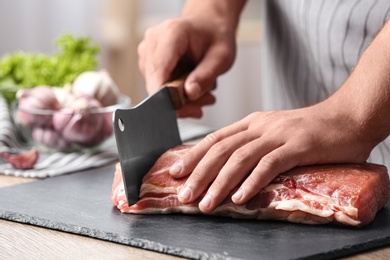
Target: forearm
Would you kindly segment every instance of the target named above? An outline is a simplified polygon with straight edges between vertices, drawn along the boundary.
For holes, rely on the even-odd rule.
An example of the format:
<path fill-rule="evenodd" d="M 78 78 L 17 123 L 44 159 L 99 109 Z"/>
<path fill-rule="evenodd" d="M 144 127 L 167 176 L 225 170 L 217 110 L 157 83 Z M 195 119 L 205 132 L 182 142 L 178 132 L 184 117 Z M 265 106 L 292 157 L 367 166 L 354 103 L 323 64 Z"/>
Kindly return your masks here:
<path fill-rule="evenodd" d="M 390 133 L 390 21 L 388 21 L 361 57 L 358 63 L 350 76 L 343 85 L 334 95 L 323 103 L 330 104 L 331 110 L 339 114 L 346 115 L 347 120 L 352 120 L 353 124 L 358 129 L 351 129 L 351 131 L 357 131 L 356 134 L 360 135 L 360 139 L 364 139 L 369 142 L 374 146 L 387 137 Z"/>
<path fill-rule="evenodd" d="M 236 29 L 239 21 L 239 17 L 242 10 L 247 0 L 202 0 L 201 5 L 199 0 L 188 0 L 182 12 L 182 16 L 188 16 L 186 17 L 197 16 L 204 17 L 204 19 L 209 20 L 214 19 L 212 20 L 218 19 L 222 25 L 220 26 L 225 25 L 232 29 Z"/>

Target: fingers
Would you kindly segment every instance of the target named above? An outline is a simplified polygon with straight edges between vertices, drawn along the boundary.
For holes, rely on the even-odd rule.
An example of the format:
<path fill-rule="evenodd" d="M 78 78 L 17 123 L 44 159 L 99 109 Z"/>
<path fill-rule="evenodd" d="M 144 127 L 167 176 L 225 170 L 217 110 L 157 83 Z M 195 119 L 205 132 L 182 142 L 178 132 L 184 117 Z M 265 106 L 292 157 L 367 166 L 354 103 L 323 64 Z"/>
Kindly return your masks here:
<path fill-rule="evenodd" d="M 242 204 L 248 201 L 252 198 L 263 188 L 267 185 L 275 178 L 280 174 L 294 167 L 298 164 L 297 158 L 297 154 L 295 154 L 286 147 L 288 146 L 282 146 L 278 148 L 263 156 L 259 161 L 256 167 L 252 171 L 242 184 L 238 190 L 234 193 L 231 199 L 236 204 Z"/>
<path fill-rule="evenodd" d="M 180 198 L 179 192 L 179 200 L 183 201 L 192 201 L 205 192 L 207 186 L 209 187 L 199 204 L 199 209 L 203 212 L 207 213 L 212 211 L 225 200 L 232 190 L 236 188 L 242 180 L 245 180 L 240 187 L 234 194 L 231 199 L 236 204 L 242 204 L 248 201 L 252 198 L 263 188 L 267 185 L 279 174 L 288 170 L 296 166 L 295 156 L 287 152 L 284 146 L 277 147 L 277 143 L 264 143 L 258 144 L 264 140 L 257 139 L 235 150 L 223 166 L 215 163 L 215 158 L 209 157 L 210 161 L 202 166 L 199 171 L 205 170 L 205 166 L 209 172 L 214 172 L 217 167 L 217 175 L 202 175 L 201 172 L 197 173 L 198 166 L 190 177 L 185 186 L 187 194 L 191 196 Z M 206 184 L 212 183 L 206 186 L 205 189 L 198 189 Z"/>
<path fill-rule="evenodd" d="M 231 200 L 237 204 L 245 203 L 255 196 L 259 191 L 267 185 L 279 174 L 300 165 L 309 165 L 321 163 L 350 162 L 351 156 L 356 150 L 354 138 L 350 136 L 350 132 L 344 127 L 336 128 L 330 127 L 329 115 L 323 115 L 323 111 L 310 108 L 293 110 L 262 112 L 253 113 L 242 120 L 209 135 L 196 145 L 177 163 L 171 167 L 170 174 L 175 177 L 189 176 L 183 188 L 177 196 L 182 203 L 190 203 L 203 196 L 199 204 L 199 209 L 204 212 L 211 212 L 234 191 Z M 339 117 L 335 122 L 339 123 Z M 352 161 L 361 159 L 354 158 Z"/>
<path fill-rule="evenodd" d="M 170 173 L 173 177 L 180 178 L 188 175 L 193 172 L 195 167 L 206 154 L 211 147 L 218 142 L 226 138 L 234 135 L 238 133 L 247 129 L 247 126 L 243 120 L 221 129 L 207 136 L 192 148 L 189 153 L 185 155 L 182 159 L 175 163 L 170 169 Z"/>
<path fill-rule="evenodd" d="M 197 145 L 192 148 L 189 154 L 184 156 L 179 162 L 177 162 L 171 167 L 170 172 L 174 177 L 182 177 L 191 174 L 186 183 L 179 194 L 179 200 L 184 203 L 188 203 L 200 196 L 209 185 L 216 177 L 220 170 L 233 152 L 239 148 L 244 143 L 248 142 L 251 136 L 246 134 L 245 131 L 247 127 L 244 123 L 239 122 L 222 129 L 214 133 L 209 135 Z"/>
<path fill-rule="evenodd" d="M 277 175 L 290 169 L 299 164 L 298 158 L 303 158 L 305 153 L 305 149 L 296 149 L 300 144 L 296 142 L 289 142 L 287 145 L 281 138 L 277 138 L 272 132 L 265 135 L 261 136 L 259 129 L 260 125 L 255 130 L 248 127 L 252 117 L 248 117 L 243 120 L 222 129 L 208 136 L 195 146 L 180 161 L 173 165 L 170 171 L 171 175 L 175 177 L 182 177 L 190 174 L 183 188 L 179 193 L 178 199 L 183 203 L 190 203 L 194 201 L 203 194 L 205 194 L 199 204 L 199 209 L 203 212 L 211 212 L 226 199 L 235 188 L 240 187 L 231 198 L 234 203 L 238 204 L 242 204 L 246 202 L 256 195 L 259 191 L 271 182 Z M 271 134 L 274 138 L 269 138 Z"/>
<path fill-rule="evenodd" d="M 211 183 L 221 189 L 234 188 L 229 185 L 234 185 L 232 182 L 228 183 L 228 187 L 219 186 L 219 182 L 213 180 L 218 176 L 218 179 L 225 177 L 217 175 L 221 169 L 234 151 L 237 150 L 248 137 L 245 132 L 241 132 L 213 145 L 210 150 L 208 150 L 204 159 L 200 161 L 191 174 L 183 188 L 180 192 L 178 197 L 181 202 L 186 203 L 193 201 L 201 195 L 209 185 Z M 208 204 L 207 195 L 203 200 L 203 204 Z M 212 199 L 211 203 L 214 204 L 214 198 L 210 198 Z M 209 196 L 213 195 L 208 192 Z M 201 209 L 202 202 L 199 207 Z"/>
<path fill-rule="evenodd" d="M 262 156 L 254 151 L 258 148 L 252 143 L 256 143 L 256 140 L 255 140 L 237 149 L 230 154 L 228 159 L 221 169 L 220 169 L 218 174 L 208 189 L 205 195 L 199 204 L 199 209 L 203 212 L 210 212 L 214 210 L 228 195 L 247 175 L 255 166 L 258 161 L 258 156 Z"/>
<path fill-rule="evenodd" d="M 279 151 L 281 151 L 284 144 L 280 142 L 271 141 L 271 139 L 259 137 L 243 145 L 238 149 L 234 151 L 219 172 L 216 178 L 208 189 L 206 194 L 199 205 L 200 210 L 204 212 L 212 212 L 229 194 L 235 188 L 246 178 L 245 185 L 235 193 L 236 195 L 233 202 L 239 204 L 236 202 L 244 203 L 258 193 L 262 188 L 268 184 L 284 169 L 286 161 L 284 160 L 277 161 L 271 166 L 264 169 L 262 160 L 272 157 Z M 245 194 L 241 196 L 244 190 Z M 243 134 L 248 135 L 248 133 Z"/>
<path fill-rule="evenodd" d="M 185 89 L 187 95 L 190 100 L 195 100 L 197 99 L 207 92 L 215 88 L 216 84 L 215 79 L 220 75 L 228 70 L 233 62 L 235 51 L 234 44 L 232 44 L 230 49 L 229 46 L 231 45 L 222 44 L 216 44 L 210 47 L 203 58 L 186 80 Z"/>
<path fill-rule="evenodd" d="M 188 117 L 197 118 L 201 118 L 203 114 L 202 109 L 203 106 L 211 105 L 215 103 L 216 102 L 216 98 L 215 97 L 212 93 L 208 92 L 201 97 L 197 100 L 193 101 L 188 101 L 185 105 L 185 106 L 178 110 L 177 111 L 177 117 L 181 118 Z"/>

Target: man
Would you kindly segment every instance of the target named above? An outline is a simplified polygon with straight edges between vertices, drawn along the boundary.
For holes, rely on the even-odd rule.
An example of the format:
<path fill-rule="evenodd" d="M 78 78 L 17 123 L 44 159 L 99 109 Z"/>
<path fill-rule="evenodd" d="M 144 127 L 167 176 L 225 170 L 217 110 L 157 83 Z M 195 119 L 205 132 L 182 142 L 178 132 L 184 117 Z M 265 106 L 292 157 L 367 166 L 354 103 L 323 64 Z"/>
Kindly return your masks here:
<path fill-rule="evenodd" d="M 390 24 L 387 20 L 390 15 L 390 4 L 387 0 L 369 1 L 333 1 L 276 0 L 265 2 L 264 11 L 265 22 L 263 78 L 264 102 L 267 112 L 259 111 L 206 137 L 169 170 L 173 177 L 190 176 L 179 194 L 179 200 L 184 203 L 192 202 L 206 191 L 199 205 L 200 211 L 211 212 L 234 188 L 239 188 L 232 197 L 233 202 L 239 204 L 245 203 L 279 174 L 299 165 L 334 163 L 362 163 L 369 159 L 373 161 L 390 165 L 390 151 L 387 138 L 390 133 Z M 191 102 L 178 112 L 178 116 L 201 117 L 202 106 L 214 103 L 215 99 L 211 92 L 217 77 L 229 69 L 234 61 L 236 45 L 235 35 L 240 13 L 245 5 L 245 0 L 208 0 L 202 1 L 188 0 L 179 18 L 170 20 L 149 29 L 139 47 L 139 66 L 145 78 L 149 94 L 153 92 L 166 81 L 180 59 L 189 58 L 197 65 L 186 80 L 185 91 Z"/>

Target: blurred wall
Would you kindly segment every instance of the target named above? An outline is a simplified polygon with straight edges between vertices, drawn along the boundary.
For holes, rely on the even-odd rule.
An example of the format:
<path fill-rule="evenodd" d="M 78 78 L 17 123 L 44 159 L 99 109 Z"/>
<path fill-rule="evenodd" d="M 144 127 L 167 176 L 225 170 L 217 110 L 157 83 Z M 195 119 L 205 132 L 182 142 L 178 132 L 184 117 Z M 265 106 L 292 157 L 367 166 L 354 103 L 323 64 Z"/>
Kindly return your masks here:
<path fill-rule="evenodd" d="M 167 18 L 178 15 L 185 0 L 96 0 L 0 0 L 0 55 L 18 50 L 46 52 L 50 53 L 54 51 L 53 41 L 64 32 L 69 32 L 77 36 L 90 36 L 103 47 L 103 52 L 99 57 L 100 67 L 107 67 L 122 91 L 132 98 L 134 104 L 146 97 L 143 80 L 138 71 L 136 49 L 146 28 L 162 21 Z M 241 22 L 238 37 L 238 52 L 236 62 L 231 70 L 219 78 L 216 92 L 217 98 L 217 104 L 205 109 L 205 116 L 200 120 L 194 120 L 215 128 L 219 128 L 238 120 L 253 111 L 261 109 L 260 84 L 260 4 L 261 0 L 248 0 Z"/>
<path fill-rule="evenodd" d="M 61 33 L 68 32 L 82 36 L 88 35 L 97 40 L 99 32 L 99 20 L 101 16 L 101 4 L 104 0 L 27 0 L 0 0 L 0 56 L 7 52 L 13 52 L 17 50 L 31 51 L 52 52 L 54 49 L 53 42 Z"/>

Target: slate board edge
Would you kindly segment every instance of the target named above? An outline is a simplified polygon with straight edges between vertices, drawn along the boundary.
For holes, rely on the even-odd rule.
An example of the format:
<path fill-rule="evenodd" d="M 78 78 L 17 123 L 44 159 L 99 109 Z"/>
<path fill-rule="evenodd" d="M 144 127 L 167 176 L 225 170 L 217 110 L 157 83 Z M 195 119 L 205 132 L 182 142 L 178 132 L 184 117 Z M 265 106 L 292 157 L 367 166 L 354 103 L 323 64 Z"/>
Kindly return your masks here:
<path fill-rule="evenodd" d="M 351 256 L 367 251 L 379 248 L 384 246 L 388 246 L 390 243 L 390 235 L 383 239 L 384 238 L 377 239 L 373 239 L 364 243 L 364 247 L 362 247 L 362 244 L 356 244 L 351 246 L 347 246 L 342 248 L 326 252 L 323 252 L 319 254 L 315 254 L 310 256 L 297 258 L 291 260 L 309 260 L 313 259 L 318 260 L 323 260 L 334 259 L 342 257 Z"/>
<path fill-rule="evenodd" d="M 24 214 L 0 210 L 0 218 L 6 220 L 24 224 L 29 224 L 31 225 L 63 232 L 75 234 L 107 241 L 139 248 L 156 252 L 192 259 L 239 259 L 215 253 L 208 253 L 198 250 L 184 249 L 167 246 L 160 243 L 138 238 L 127 238 L 117 234 L 84 227 L 80 227 L 76 225 L 66 224 L 59 222 L 41 218 L 32 217 L 28 215 Z M 338 257 L 348 256 L 377 248 L 390 244 L 390 234 L 387 238 L 375 239 L 364 243 L 364 248 L 361 248 L 363 244 L 358 244 L 322 253 L 294 259 L 295 260 L 307 260 L 311 259 L 322 260 L 340 258 Z"/>
<path fill-rule="evenodd" d="M 202 251 L 196 250 L 177 248 L 172 247 L 148 240 L 137 238 L 129 238 L 110 232 L 102 231 L 85 227 L 80 227 L 76 225 L 66 224 L 61 222 L 53 221 L 47 219 L 32 217 L 28 215 L 24 214 L 0 210 L 0 218 L 6 220 L 24 224 L 29 224 L 31 225 L 63 232 L 75 234 L 112 242 L 161 253 L 192 259 L 213 259 L 217 260 L 222 259 L 237 259 L 239 258 L 234 258 L 215 253 L 210 254 Z"/>

